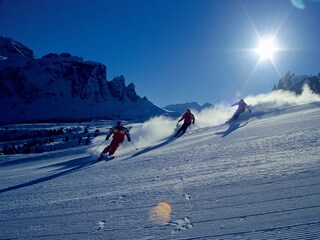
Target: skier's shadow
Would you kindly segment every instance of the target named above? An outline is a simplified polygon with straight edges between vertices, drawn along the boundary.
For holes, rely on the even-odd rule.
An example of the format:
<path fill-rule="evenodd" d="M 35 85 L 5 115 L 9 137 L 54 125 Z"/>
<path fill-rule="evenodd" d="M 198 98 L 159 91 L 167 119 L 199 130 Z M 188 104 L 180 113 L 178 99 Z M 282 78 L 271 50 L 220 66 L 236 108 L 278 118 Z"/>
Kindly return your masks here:
<path fill-rule="evenodd" d="M 234 131 L 238 129 L 243 127 L 249 123 L 249 121 L 247 121 L 247 122 L 243 124 L 239 123 L 232 123 L 230 124 L 228 129 L 226 131 L 218 132 L 214 133 L 217 135 L 221 135 L 221 137 L 224 137 L 228 135 Z"/>
<path fill-rule="evenodd" d="M 96 161 L 92 161 L 92 158 L 88 157 L 84 157 L 76 159 L 75 159 L 65 162 L 52 165 L 46 167 L 51 167 L 53 166 L 58 167 L 56 166 L 61 167 L 57 170 L 65 170 L 48 176 L 43 177 L 13 186 L 2 189 L 0 189 L 0 193 L 11 191 L 41 183 L 69 174 L 73 172 L 78 171 L 81 169 L 97 163 Z"/>
<path fill-rule="evenodd" d="M 127 158 L 128 159 L 139 156 L 140 155 L 141 155 L 150 151 L 152 151 L 156 149 L 166 145 L 175 140 L 177 138 L 170 138 L 161 143 L 157 145 L 148 147 L 138 152 Z M 181 136 L 180 134 L 179 138 Z"/>

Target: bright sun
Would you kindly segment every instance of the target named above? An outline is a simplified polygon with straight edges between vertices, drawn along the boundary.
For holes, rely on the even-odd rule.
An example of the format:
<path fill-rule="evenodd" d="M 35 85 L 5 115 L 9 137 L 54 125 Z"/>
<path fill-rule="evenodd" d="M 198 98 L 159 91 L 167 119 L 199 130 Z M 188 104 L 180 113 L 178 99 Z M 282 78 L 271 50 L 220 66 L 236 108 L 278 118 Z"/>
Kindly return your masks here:
<path fill-rule="evenodd" d="M 267 39 L 261 39 L 259 44 L 257 48 L 255 49 L 256 53 L 260 56 L 260 60 L 268 59 L 271 60 L 273 59 L 274 55 L 277 51 L 277 46 L 274 38 L 269 38 Z"/>

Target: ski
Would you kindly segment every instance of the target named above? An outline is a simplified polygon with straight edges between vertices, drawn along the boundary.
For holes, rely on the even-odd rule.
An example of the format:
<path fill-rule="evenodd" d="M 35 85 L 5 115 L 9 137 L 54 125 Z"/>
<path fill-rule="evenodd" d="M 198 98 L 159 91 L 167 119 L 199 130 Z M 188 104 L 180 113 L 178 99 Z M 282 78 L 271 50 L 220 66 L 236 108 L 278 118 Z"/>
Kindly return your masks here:
<path fill-rule="evenodd" d="M 107 161 L 114 159 L 116 157 L 114 156 L 99 156 L 97 160 L 98 161 L 104 161 L 102 160 Z"/>

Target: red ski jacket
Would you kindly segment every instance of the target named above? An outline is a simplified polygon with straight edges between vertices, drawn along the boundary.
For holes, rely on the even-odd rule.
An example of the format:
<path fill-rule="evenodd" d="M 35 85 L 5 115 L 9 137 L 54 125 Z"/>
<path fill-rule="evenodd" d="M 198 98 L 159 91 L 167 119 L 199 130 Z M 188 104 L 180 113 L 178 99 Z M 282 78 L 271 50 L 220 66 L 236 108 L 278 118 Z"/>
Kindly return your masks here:
<path fill-rule="evenodd" d="M 193 114 L 192 113 L 187 111 L 181 118 L 179 121 L 179 122 L 183 120 L 184 120 L 184 123 L 190 124 L 195 122 L 195 118 Z"/>
<path fill-rule="evenodd" d="M 124 138 L 126 135 L 129 141 L 130 137 L 129 131 L 124 127 L 122 126 L 120 127 L 116 126 L 112 128 L 109 131 L 107 136 L 110 137 L 113 133 L 113 140 L 114 140 L 119 143 L 122 143 L 124 140 Z"/>

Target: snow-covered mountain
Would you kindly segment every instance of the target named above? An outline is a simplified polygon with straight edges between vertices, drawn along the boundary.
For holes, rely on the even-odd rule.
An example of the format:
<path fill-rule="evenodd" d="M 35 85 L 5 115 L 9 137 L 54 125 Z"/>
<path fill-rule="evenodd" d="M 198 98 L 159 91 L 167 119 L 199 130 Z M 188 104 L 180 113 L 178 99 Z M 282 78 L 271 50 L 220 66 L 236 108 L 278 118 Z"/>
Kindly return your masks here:
<path fill-rule="evenodd" d="M 94 153 L 99 153 L 108 143 L 103 143 L 105 135 L 97 136 L 90 145 L 81 145 L 63 150 L 34 154 L 0 156 L 0 239 L 96 239 L 113 240 L 117 239 L 134 240 L 198 239 L 225 240 L 243 239 L 250 240 L 268 239 L 319 240 L 320 232 L 319 210 L 320 184 L 319 138 L 320 132 L 320 96 L 308 95 L 314 98 L 315 102 L 303 105 L 279 106 L 281 96 L 286 101 L 300 101 L 303 97 L 278 91 L 266 96 L 252 97 L 244 99 L 252 106 L 252 113 L 244 113 L 234 125 L 214 124 L 218 116 L 207 115 L 197 122 L 198 126 L 192 125 L 182 137 L 173 140 L 168 137 L 173 134 L 176 121 L 159 117 L 143 123 L 130 123 L 132 143 L 140 149 L 136 150 L 129 142 L 124 142 L 116 153 L 117 157 L 110 161 L 98 161 Z M 8 126 L 17 129 L 38 128 L 42 125 L 24 125 Z M 100 122 L 91 122 L 89 132 L 98 127 L 103 127 Z M 216 113 L 220 116 L 224 114 L 226 120 L 229 107 Z M 69 124 L 62 124 L 56 127 L 65 127 Z"/>
<path fill-rule="evenodd" d="M 174 104 L 168 105 L 164 107 L 163 108 L 170 111 L 177 112 L 181 114 L 185 112 L 187 108 L 195 110 L 199 112 L 206 108 L 208 108 L 212 107 L 212 104 L 208 103 L 201 105 L 199 103 L 195 102 L 187 102 L 189 103 Z"/>
<path fill-rule="evenodd" d="M 297 76 L 289 71 L 285 76 L 280 79 L 277 85 L 275 85 L 273 90 L 287 90 L 292 91 L 298 94 L 301 94 L 303 90 L 303 85 L 308 85 L 311 91 L 315 93 L 320 94 L 320 72 L 317 76 L 315 75 L 297 75 Z"/>
<path fill-rule="evenodd" d="M 142 98 L 136 94 L 134 84 L 125 85 L 125 79 L 122 75 L 108 82 L 106 76 L 106 66 L 101 63 L 83 60 L 81 57 L 73 56 L 68 53 L 57 54 L 51 53 L 46 55 L 39 59 L 35 58 L 32 50 L 20 43 L 12 39 L 0 36 L 0 99 L 2 111 L 6 113 L 0 115 L 0 123 L 8 123 L 38 121 L 59 120 L 72 120 L 102 118 L 125 118 L 130 119 L 145 118 L 165 113 L 165 111 L 151 103 L 146 97 Z"/>

